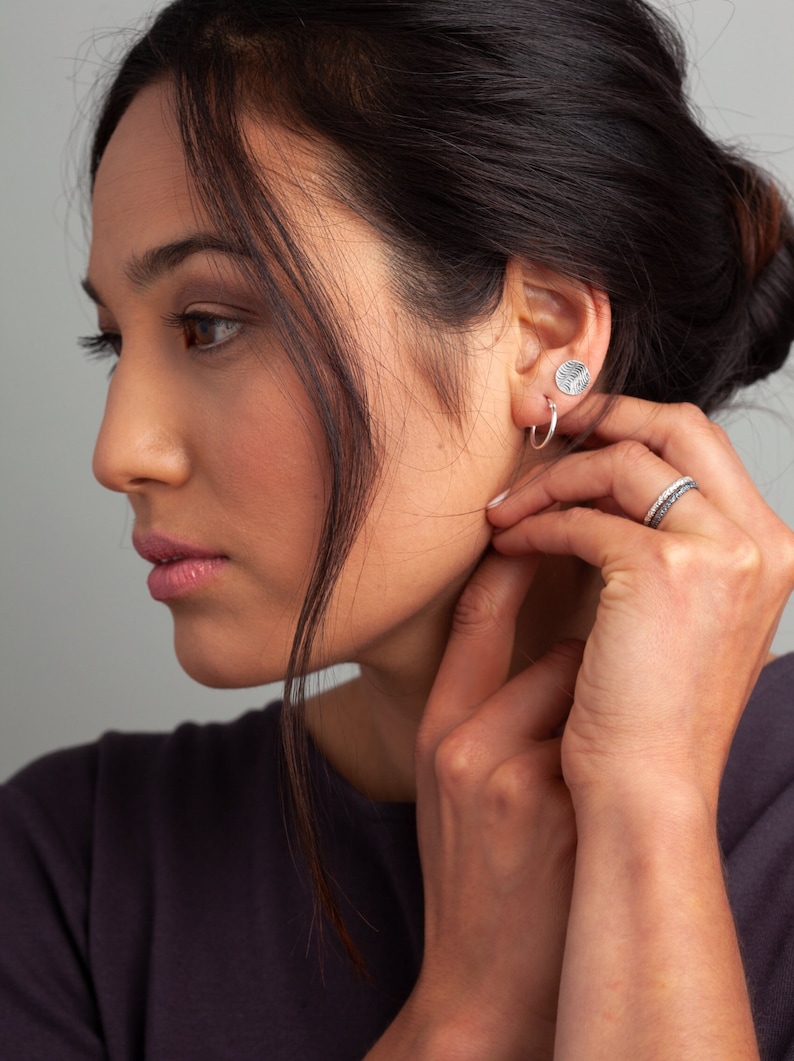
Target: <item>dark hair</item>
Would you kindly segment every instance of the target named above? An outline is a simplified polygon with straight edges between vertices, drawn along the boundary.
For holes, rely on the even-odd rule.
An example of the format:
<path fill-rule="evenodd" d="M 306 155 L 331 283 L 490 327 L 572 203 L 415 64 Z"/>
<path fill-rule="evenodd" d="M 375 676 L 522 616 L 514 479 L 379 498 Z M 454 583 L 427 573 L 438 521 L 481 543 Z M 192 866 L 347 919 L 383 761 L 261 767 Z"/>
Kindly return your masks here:
<path fill-rule="evenodd" d="M 297 0 L 174 0 L 129 51 L 112 83 L 97 125 L 91 158 L 92 179 L 119 119 L 141 87 L 172 80 L 186 157 L 207 211 L 224 233 L 246 249 L 254 276 L 276 309 L 286 350 L 318 410 L 327 441 L 330 477 L 322 538 L 302 609 L 286 676 L 284 742 L 298 830 L 322 905 L 355 956 L 323 868 L 305 771 L 299 705 L 328 599 L 361 522 L 379 463 L 364 385 L 349 341 L 335 321 L 330 298 L 284 219 L 242 135 L 242 120 L 253 111 L 284 123 L 325 144 L 335 193 L 379 230 L 392 252 L 397 292 L 423 324 L 462 329 L 498 304 L 509 259 L 519 257 L 605 291 L 612 302 L 613 330 L 603 388 L 662 402 L 690 401 L 710 412 L 741 387 L 779 368 L 794 337 L 794 228 L 780 193 L 764 174 L 706 136 L 684 98 L 684 48 L 672 27 L 642 0 Z M 464 378 L 452 348 L 430 343 L 422 364 L 449 415 L 458 415 Z"/>

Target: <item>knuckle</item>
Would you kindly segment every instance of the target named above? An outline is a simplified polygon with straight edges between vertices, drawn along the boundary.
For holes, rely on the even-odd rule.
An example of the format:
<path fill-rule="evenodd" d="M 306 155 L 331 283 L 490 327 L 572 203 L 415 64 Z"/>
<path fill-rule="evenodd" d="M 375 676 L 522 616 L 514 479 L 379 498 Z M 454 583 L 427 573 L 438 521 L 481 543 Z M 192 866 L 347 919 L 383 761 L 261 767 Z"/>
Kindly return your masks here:
<path fill-rule="evenodd" d="M 715 612 L 723 608 L 735 609 L 739 602 L 748 600 L 757 590 L 763 573 L 764 561 L 762 552 L 754 540 L 744 535 L 737 535 L 730 541 L 722 541 L 718 544 L 694 543 L 669 534 L 664 540 L 657 543 L 656 559 L 665 581 L 670 586 L 678 587 L 680 592 L 687 593 L 688 589 L 706 583 L 710 586 L 710 599 Z"/>
<path fill-rule="evenodd" d="M 576 505 L 558 512 L 556 518 L 563 524 L 575 525 L 584 522 L 589 521 L 604 515 L 597 509 Z"/>
<path fill-rule="evenodd" d="M 696 548 L 689 542 L 676 535 L 667 535 L 662 540 L 654 541 L 656 561 L 668 579 L 679 584 L 688 579 L 704 566 L 704 558 Z"/>
<path fill-rule="evenodd" d="M 794 533 L 776 514 L 772 513 L 768 531 L 763 537 L 764 552 L 773 567 L 787 580 L 794 575 Z"/>
<path fill-rule="evenodd" d="M 533 802 L 532 797 L 536 788 L 536 773 L 526 757 L 515 756 L 501 762 L 492 772 L 485 787 L 483 798 L 488 816 L 497 821 L 502 821 L 510 817 L 514 817 L 517 811 L 525 811 L 529 802 Z"/>
<path fill-rule="evenodd" d="M 717 440 L 729 448 L 733 449 L 733 444 L 726 430 L 720 425 L 709 420 L 710 427 L 713 434 Z"/>
<path fill-rule="evenodd" d="M 614 447 L 615 455 L 616 459 L 625 467 L 629 469 L 634 468 L 639 464 L 645 463 L 650 455 L 650 451 L 647 446 L 635 439 L 625 439 L 616 443 Z"/>
<path fill-rule="evenodd" d="M 728 553 L 730 567 L 734 574 L 745 580 L 755 580 L 760 574 L 763 564 L 762 551 L 754 540 L 746 536 L 741 536 L 731 543 Z"/>
<path fill-rule="evenodd" d="M 691 429 L 699 429 L 706 427 L 710 430 L 713 425 L 708 419 L 704 412 L 695 404 L 687 402 L 677 403 L 675 407 L 679 418 L 683 420 Z"/>
<path fill-rule="evenodd" d="M 579 527 L 586 533 L 591 532 L 595 535 L 600 532 L 599 522 L 610 521 L 614 518 L 597 508 L 593 508 L 577 505 L 557 513 L 555 517 L 559 524 L 564 535 L 569 537 L 571 551 L 575 550 L 574 540 L 576 535 L 580 532 Z M 606 523 L 604 530 L 608 530 Z"/>
<path fill-rule="evenodd" d="M 458 792 L 470 784 L 477 776 L 483 755 L 482 743 L 474 734 L 471 727 L 462 724 L 446 734 L 438 744 L 435 751 L 434 762 L 436 777 L 441 789 L 450 794 Z"/>
<path fill-rule="evenodd" d="M 794 534 L 787 532 L 785 539 L 785 543 L 781 548 L 780 552 L 782 568 L 786 582 L 790 585 L 794 585 Z"/>
<path fill-rule="evenodd" d="M 500 613 L 500 605 L 496 596 L 480 581 L 472 580 L 465 587 L 458 601 L 453 615 L 452 629 L 456 634 L 477 638 L 491 631 L 498 620 Z"/>

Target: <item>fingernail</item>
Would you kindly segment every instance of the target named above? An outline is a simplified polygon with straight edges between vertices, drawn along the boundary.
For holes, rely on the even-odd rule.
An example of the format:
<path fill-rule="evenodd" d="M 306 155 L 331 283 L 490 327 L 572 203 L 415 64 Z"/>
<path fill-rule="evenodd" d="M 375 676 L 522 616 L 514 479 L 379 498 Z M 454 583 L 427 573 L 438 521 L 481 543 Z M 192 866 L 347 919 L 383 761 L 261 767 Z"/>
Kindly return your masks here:
<path fill-rule="evenodd" d="M 493 499 L 486 505 L 486 509 L 491 509 L 496 507 L 502 503 L 509 495 L 510 491 L 509 488 L 501 493 Z"/>

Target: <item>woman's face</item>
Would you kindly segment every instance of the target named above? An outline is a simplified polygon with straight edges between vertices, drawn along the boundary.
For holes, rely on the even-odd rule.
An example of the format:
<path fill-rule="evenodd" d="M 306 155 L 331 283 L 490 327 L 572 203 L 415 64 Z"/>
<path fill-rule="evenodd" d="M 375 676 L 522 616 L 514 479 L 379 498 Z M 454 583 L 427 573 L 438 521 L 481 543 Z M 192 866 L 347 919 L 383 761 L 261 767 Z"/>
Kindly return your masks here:
<path fill-rule="evenodd" d="M 202 211 L 188 179 L 166 87 L 150 87 L 134 100 L 111 139 L 98 171 L 93 202 L 93 236 L 87 285 L 98 304 L 99 327 L 123 347 L 111 380 L 94 462 L 95 474 L 106 487 L 126 493 L 134 510 L 136 543 L 154 565 L 149 587 L 173 611 L 177 655 L 187 672 L 203 683 L 222 686 L 259 684 L 282 677 L 327 501 L 323 440 L 316 416 L 281 347 L 264 301 Z M 418 367 L 416 331 L 395 298 L 384 245 L 363 221 L 325 195 L 318 177 L 322 163 L 302 140 L 278 127 L 264 126 L 250 132 L 255 149 L 307 252 L 325 277 L 333 277 L 342 324 L 359 346 L 384 463 L 372 504 L 332 599 L 321 663 L 352 660 L 396 669 L 428 649 L 469 571 L 489 540 L 483 507 L 509 480 L 521 450 L 521 433 L 513 424 L 494 318 L 471 335 L 466 367 L 470 410 L 460 428 L 450 422 Z M 218 250 L 196 250 L 210 236 Z"/>

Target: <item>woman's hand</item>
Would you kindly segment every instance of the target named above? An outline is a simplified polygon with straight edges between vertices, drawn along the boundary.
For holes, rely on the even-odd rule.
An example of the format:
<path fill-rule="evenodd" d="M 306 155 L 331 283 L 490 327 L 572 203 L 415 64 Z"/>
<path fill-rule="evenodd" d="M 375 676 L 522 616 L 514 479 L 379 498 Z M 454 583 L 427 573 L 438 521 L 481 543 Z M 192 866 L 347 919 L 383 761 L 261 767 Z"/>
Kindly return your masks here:
<path fill-rule="evenodd" d="M 768 652 L 782 610 L 794 584 L 794 537 L 763 502 L 722 431 L 696 410 L 621 398 L 609 409 L 593 435 L 598 448 L 572 454 L 533 474 L 490 512 L 498 551 L 507 556 L 546 553 L 576 556 L 601 570 L 603 585 L 594 626 L 587 642 L 562 743 L 562 766 L 576 812 L 577 856 L 559 1003 L 555 1057 L 560 1061 L 704 1061 L 750 1061 L 758 1056 L 739 951 L 724 885 L 715 825 L 719 783 L 736 725 Z M 692 476 L 701 488 L 684 493 L 654 531 L 643 525 L 644 516 L 659 495 L 681 476 Z M 599 413 L 603 397 L 593 398 L 562 426 L 573 436 Z"/>
<path fill-rule="evenodd" d="M 723 431 L 692 406 L 660 406 L 631 398 L 618 398 L 592 436 L 599 448 L 573 454 L 534 473 L 488 514 L 500 532 L 493 543 L 499 552 L 513 556 L 536 552 L 574 555 L 601 569 L 604 583 L 595 624 L 586 647 L 563 743 L 564 776 L 575 797 L 638 775 L 695 785 L 715 810 L 719 784 L 734 729 L 767 655 L 779 618 L 794 584 L 794 536 L 763 501 Z M 701 491 L 690 490 L 671 507 L 657 531 L 643 526 L 643 516 L 666 487 L 683 475 L 696 479 Z M 561 425 L 572 436 L 598 414 L 606 398 L 599 395 Z"/>
<path fill-rule="evenodd" d="M 419 980 L 408 1004 L 369 1057 L 484 1059 L 543 1059 L 553 1057 L 556 1010 L 574 863 L 575 829 L 570 798 L 561 774 L 559 729 L 567 716 L 581 658 L 582 643 L 568 642 L 552 649 L 543 659 L 508 681 L 514 645 L 516 616 L 534 574 L 536 559 L 509 559 L 490 554 L 465 588 L 456 611 L 450 640 L 421 725 L 416 752 L 418 829 L 425 891 L 425 951 Z"/>

